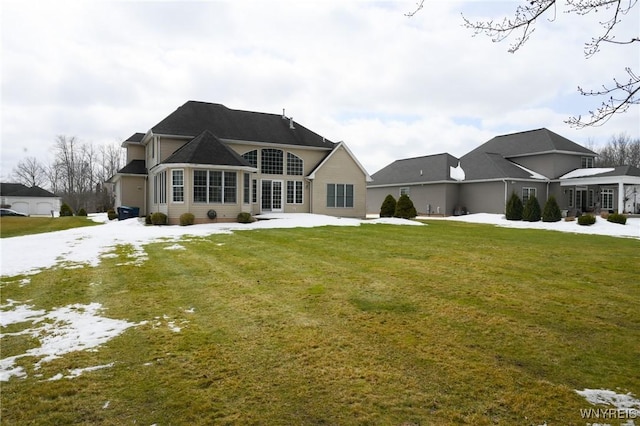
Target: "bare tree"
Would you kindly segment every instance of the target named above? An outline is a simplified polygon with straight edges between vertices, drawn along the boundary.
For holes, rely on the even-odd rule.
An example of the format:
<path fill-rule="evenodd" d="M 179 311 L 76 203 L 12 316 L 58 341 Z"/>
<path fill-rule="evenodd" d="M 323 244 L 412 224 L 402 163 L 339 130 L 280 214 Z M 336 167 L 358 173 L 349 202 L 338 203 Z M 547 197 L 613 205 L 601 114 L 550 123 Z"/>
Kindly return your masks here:
<path fill-rule="evenodd" d="M 536 21 L 544 16 L 549 16 L 548 21 L 555 21 L 557 17 L 557 0 L 527 0 L 521 5 L 517 6 L 513 15 L 500 20 L 472 21 L 463 16 L 464 26 L 474 31 L 474 35 L 483 34 L 490 36 L 493 42 L 501 42 L 515 33 L 515 39 L 507 51 L 514 53 L 522 47 L 534 32 Z M 607 122 L 614 114 L 626 112 L 632 104 L 640 104 L 640 77 L 630 66 L 625 68 L 626 77 L 622 80 L 614 78 L 610 84 L 603 84 L 601 89 L 585 89 L 578 87 L 579 94 L 591 97 L 605 97 L 600 106 L 589 112 L 589 117 L 584 121 L 581 115 L 564 120 L 573 127 L 581 128 L 592 126 L 599 126 Z M 603 11 L 609 14 L 607 18 L 599 23 L 602 27 L 599 34 L 584 44 L 584 57 L 589 58 L 598 53 L 604 44 L 631 45 L 640 42 L 640 37 L 636 36 L 625 40 L 616 40 L 613 30 L 621 21 L 637 4 L 637 0 L 565 0 L 566 8 L 565 13 L 571 13 L 582 16 Z M 415 10 L 405 15 L 412 17 L 424 7 L 425 0 L 420 0 Z"/>
<path fill-rule="evenodd" d="M 629 135 L 623 133 L 611 137 L 608 143 L 603 147 L 599 149 L 593 149 L 598 155 L 596 162 L 597 166 L 602 167 L 613 167 L 623 165 L 630 165 L 640 168 L 640 139 L 636 139 L 632 140 Z"/>
<path fill-rule="evenodd" d="M 26 157 L 25 159 L 21 160 L 13 170 L 12 179 L 29 187 L 40 186 L 38 187 L 45 185 L 47 181 L 47 177 L 44 166 L 34 157 Z"/>

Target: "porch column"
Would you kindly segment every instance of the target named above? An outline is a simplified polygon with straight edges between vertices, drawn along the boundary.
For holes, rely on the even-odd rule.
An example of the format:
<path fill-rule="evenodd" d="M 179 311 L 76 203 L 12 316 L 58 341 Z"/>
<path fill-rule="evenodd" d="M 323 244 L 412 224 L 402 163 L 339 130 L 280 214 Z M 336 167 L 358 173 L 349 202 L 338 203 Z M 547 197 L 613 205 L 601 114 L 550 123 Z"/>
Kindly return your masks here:
<path fill-rule="evenodd" d="M 624 207 L 625 207 L 624 198 L 625 193 L 624 192 L 624 185 L 622 181 L 621 180 L 618 184 L 618 213 L 623 213 Z"/>

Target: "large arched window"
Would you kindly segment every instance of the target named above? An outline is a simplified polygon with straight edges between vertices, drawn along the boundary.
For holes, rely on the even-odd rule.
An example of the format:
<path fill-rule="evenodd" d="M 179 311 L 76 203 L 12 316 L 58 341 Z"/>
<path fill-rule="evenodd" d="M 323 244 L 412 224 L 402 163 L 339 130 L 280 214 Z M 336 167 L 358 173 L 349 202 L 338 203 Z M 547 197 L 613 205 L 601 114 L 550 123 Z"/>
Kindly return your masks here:
<path fill-rule="evenodd" d="M 258 161 L 257 156 L 257 150 L 253 150 L 247 152 L 242 155 L 243 158 L 249 162 L 251 166 L 257 168 Z"/>
<path fill-rule="evenodd" d="M 303 160 L 299 157 L 294 154 L 287 152 L 287 175 L 296 175 L 300 176 L 303 175 Z"/>
<path fill-rule="evenodd" d="M 273 149 L 269 148 L 267 149 L 262 149 L 261 154 L 261 174 L 283 174 L 283 151 L 279 149 Z"/>

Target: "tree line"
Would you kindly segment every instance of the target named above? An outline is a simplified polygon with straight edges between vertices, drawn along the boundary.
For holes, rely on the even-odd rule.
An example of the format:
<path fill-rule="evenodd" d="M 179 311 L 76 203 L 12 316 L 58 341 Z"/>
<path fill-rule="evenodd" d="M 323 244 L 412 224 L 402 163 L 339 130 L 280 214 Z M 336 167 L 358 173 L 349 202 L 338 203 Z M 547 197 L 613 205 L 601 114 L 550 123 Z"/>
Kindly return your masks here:
<path fill-rule="evenodd" d="M 88 211 L 101 212 L 113 207 L 115 201 L 113 192 L 109 186 L 104 184 L 124 165 L 125 157 L 122 149 L 117 143 L 109 144 L 97 147 L 90 143 L 82 142 L 74 136 L 67 136 L 61 135 L 56 137 L 53 149 L 53 159 L 48 163 L 42 163 L 34 157 L 27 157 L 20 161 L 12 172 L 11 179 L 28 187 L 38 186 L 49 190 L 58 196 L 76 212 L 82 208 Z"/>
<path fill-rule="evenodd" d="M 628 165 L 640 168 L 640 138 L 633 139 L 627 134 L 622 133 L 611 137 L 605 145 L 601 147 L 596 146 L 592 141 L 588 142 L 586 147 L 599 155 L 594 162 L 596 167 L 612 167 L 624 165 Z"/>

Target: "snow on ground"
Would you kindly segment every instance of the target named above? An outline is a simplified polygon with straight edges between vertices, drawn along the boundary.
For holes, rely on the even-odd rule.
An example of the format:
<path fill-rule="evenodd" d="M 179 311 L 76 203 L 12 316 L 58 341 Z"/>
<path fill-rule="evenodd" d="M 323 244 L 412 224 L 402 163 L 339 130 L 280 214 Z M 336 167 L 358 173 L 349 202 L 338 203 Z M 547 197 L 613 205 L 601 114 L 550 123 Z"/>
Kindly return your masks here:
<path fill-rule="evenodd" d="M 97 303 L 93 303 L 86 305 L 76 304 L 54 309 L 48 312 L 31 309 L 34 307 L 9 299 L 7 304 L 0 306 L 1 311 L 0 326 L 5 327 L 11 324 L 30 322 L 34 326 L 18 332 L 0 334 L 0 337 L 20 335 L 29 335 L 40 342 L 40 346 L 28 349 L 25 353 L 4 358 L 0 360 L 0 381 L 7 381 L 12 376 L 25 377 L 26 373 L 22 367 L 14 365 L 17 359 L 27 357 L 39 358 L 35 365 L 35 370 L 39 369 L 42 363 L 50 361 L 70 352 L 94 349 L 133 326 L 138 325 L 127 321 L 102 317 L 98 315 L 103 307 Z M 99 366 L 86 369 L 71 370 L 67 377 L 71 378 L 76 377 L 84 371 L 90 371 L 107 366 Z M 61 373 L 48 380 L 56 380 L 64 377 Z"/>
<path fill-rule="evenodd" d="M 394 218 L 371 220 L 352 219 L 310 214 L 278 214 L 260 215 L 261 220 L 249 224 L 227 223 L 204 224 L 188 226 L 144 226 L 144 219 L 130 219 L 122 221 L 108 221 L 105 214 L 89 216 L 95 222 L 105 222 L 102 226 L 83 227 L 48 233 L 0 239 L 1 276 L 9 276 L 33 274 L 41 270 L 62 264 L 68 267 L 87 265 L 95 266 L 99 264 L 101 257 L 110 256 L 116 246 L 127 244 L 133 246 L 132 262 L 143 260 L 145 256 L 143 246 L 154 241 L 164 241 L 176 243 L 168 249 L 180 249 L 177 241 L 184 237 L 199 237 L 242 230 L 328 226 L 358 226 L 364 223 L 380 223 L 402 225 L 416 225 L 418 222 Z"/>
<path fill-rule="evenodd" d="M 584 226 L 578 225 L 577 221 L 564 221 L 564 219 L 558 222 L 542 222 L 510 221 L 505 219 L 504 215 L 498 214 L 479 213 L 467 215 L 450 217 L 420 217 L 424 219 L 435 220 L 451 220 L 472 223 L 491 224 L 503 227 L 526 229 L 536 229 L 585 234 L 602 235 L 618 237 L 627 237 L 640 239 L 640 218 L 628 218 L 626 225 L 622 225 L 609 222 L 601 217 L 596 217 L 596 223 L 590 226 Z"/>

